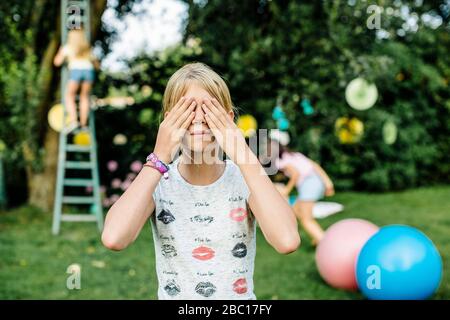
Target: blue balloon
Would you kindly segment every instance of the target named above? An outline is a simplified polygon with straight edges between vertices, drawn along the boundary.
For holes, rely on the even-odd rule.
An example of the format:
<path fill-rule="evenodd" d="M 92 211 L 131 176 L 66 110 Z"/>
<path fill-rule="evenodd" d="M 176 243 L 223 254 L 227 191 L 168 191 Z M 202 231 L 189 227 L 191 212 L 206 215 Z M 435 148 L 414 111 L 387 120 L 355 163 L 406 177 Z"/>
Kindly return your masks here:
<path fill-rule="evenodd" d="M 275 120 L 279 120 L 285 117 L 285 114 L 281 107 L 282 106 L 276 106 L 273 110 L 272 114 L 272 118 Z"/>
<path fill-rule="evenodd" d="M 401 225 L 384 226 L 366 242 L 359 254 L 356 265 L 356 277 L 358 286 L 364 295 L 370 299 L 395 300 L 412 300 L 425 299 L 431 296 L 438 288 L 442 277 L 442 258 L 431 240 L 423 233 L 412 227 Z"/>
<path fill-rule="evenodd" d="M 310 99 L 303 99 L 301 102 L 301 106 L 303 109 L 303 113 L 306 115 L 312 115 L 314 112 L 314 110 L 309 100 Z"/>
<path fill-rule="evenodd" d="M 289 122 L 286 118 L 283 118 L 279 119 L 277 123 L 278 127 L 278 129 L 283 130 L 287 130 L 289 127 Z"/>

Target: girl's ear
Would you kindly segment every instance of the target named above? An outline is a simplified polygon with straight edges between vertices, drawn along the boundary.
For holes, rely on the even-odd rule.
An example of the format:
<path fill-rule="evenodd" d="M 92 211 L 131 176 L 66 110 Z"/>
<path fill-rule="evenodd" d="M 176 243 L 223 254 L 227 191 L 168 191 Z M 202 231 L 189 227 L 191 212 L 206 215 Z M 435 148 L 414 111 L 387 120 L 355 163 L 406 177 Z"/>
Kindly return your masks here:
<path fill-rule="evenodd" d="M 168 116 L 169 112 L 165 112 L 164 115 L 164 119 Z"/>
<path fill-rule="evenodd" d="M 232 121 L 234 121 L 234 117 L 235 115 L 233 110 L 230 110 L 228 113 L 229 116 Z"/>

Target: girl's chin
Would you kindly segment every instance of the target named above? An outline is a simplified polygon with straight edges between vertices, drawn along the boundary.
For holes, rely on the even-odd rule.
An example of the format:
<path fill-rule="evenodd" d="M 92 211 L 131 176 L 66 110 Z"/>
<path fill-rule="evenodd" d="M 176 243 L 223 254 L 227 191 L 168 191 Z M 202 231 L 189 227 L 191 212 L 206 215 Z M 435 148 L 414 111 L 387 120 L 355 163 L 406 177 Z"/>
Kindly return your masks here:
<path fill-rule="evenodd" d="M 204 152 L 211 149 L 212 145 L 213 142 L 209 141 L 196 141 L 189 146 L 189 149 L 195 152 Z"/>
<path fill-rule="evenodd" d="M 185 144 L 186 149 L 191 151 L 194 152 L 202 152 L 211 151 L 216 147 L 216 143 L 213 141 L 205 141 L 197 140 L 192 141 L 192 140 L 188 142 L 190 143 Z"/>

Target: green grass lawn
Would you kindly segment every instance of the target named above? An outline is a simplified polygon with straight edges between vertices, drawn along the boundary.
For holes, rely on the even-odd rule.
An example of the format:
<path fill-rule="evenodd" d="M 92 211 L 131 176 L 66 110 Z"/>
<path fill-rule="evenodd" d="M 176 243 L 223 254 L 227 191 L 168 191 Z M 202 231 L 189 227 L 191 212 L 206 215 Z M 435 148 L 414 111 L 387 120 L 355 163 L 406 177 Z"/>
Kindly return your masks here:
<path fill-rule="evenodd" d="M 55 237 L 51 235 L 51 215 L 30 207 L 23 207 L 7 212 L 0 212 L 0 299 L 156 299 L 157 282 L 155 270 L 154 253 L 150 226 L 147 225 L 135 243 L 123 252 L 110 252 L 100 244 L 100 236 L 94 224 L 63 224 L 61 235 Z M 448 264 L 450 257 L 450 186 L 418 189 L 397 193 L 376 194 L 356 193 L 342 193 L 330 199 L 344 204 L 346 211 L 320 221 L 324 228 L 341 219 L 357 217 L 369 220 L 380 226 L 397 223 L 410 225 L 418 228 L 424 232 L 434 241 L 444 260 L 444 278 L 434 299 L 450 299 L 450 283 Z M 257 299 L 363 299 L 360 294 L 333 289 L 323 282 L 316 270 L 314 260 L 314 251 L 305 235 L 301 248 L 296 252 L 287 256 L 277 254 L 265 241 L 262 235 L 258 230 L 256 266 L 255 264 L 255 288 Z M 66 289 L 67 267 L 76 262 L 81 266 L 81 290 L 70 290 Z"/>

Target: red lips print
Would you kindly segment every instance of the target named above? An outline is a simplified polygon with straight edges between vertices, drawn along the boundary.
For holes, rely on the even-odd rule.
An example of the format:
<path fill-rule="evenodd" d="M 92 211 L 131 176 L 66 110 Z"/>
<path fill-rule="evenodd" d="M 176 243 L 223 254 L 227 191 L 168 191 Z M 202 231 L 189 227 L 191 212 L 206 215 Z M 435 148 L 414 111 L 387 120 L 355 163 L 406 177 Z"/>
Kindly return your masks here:
<path fill-rule="evenodd" d="M 229 216 L 232 220 L 239 222 L 243 221 L 247 216 L 247 211 L 243 208 L 237 208 L 230 211 Z"/>
<path fill-rule="evenodd" d="M 215 255 L 215 251 L 212 249 L 208 247 L 204 246 L 202 246 L 195 248 L 192 252 L 192 256 L 197 259 L 203 261 L 212 259 Z"/>
<path fill-rule="evenodd" d="M 243 294 L 247 292 L 247 283 L 245 278 L 241 278 L 237 280 L 233 283 L 233 291 L 237 293 L 238 294 Z"/>

